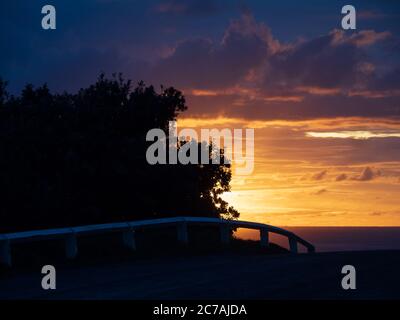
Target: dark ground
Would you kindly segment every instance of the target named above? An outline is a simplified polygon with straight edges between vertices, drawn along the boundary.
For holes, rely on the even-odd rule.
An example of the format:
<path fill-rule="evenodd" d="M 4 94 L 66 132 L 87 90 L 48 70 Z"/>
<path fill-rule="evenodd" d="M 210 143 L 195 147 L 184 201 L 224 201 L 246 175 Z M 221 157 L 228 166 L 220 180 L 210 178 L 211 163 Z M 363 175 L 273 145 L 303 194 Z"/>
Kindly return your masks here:
<path fill-rule="evenodd" d="M 35 271 L 13 272 L 0 278 L 0 299 L 400 299 L 400 251 L 366 251 L 359 252 L 325 253 L 292 255 L 288 254 L 264 255 L 259 253 L 245 254 L 237 252 L 229 252 L 205 255 L 164 257 L 104 263 L 96 266 L 88 264 L 84 265 L 64 265 L 57 267 L 57 290 L 42 291 L 40 267 Z M 354 265 L 357 271 L 357 289 L 345 291 L 341 287 L 341 267 L 347 264 Z"/>

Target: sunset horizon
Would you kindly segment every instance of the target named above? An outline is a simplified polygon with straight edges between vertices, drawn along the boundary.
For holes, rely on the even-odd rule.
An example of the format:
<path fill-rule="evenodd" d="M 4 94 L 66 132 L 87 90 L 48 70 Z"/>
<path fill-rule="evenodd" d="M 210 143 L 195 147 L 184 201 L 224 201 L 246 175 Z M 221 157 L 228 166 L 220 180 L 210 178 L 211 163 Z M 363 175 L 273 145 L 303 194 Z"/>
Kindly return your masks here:
<path fill-rule="evenodd" d="M 48 307 L 58 299 L 68 304 L 67 312 L 80 313 L 69 305 L 88 306 L 91 315 L 109 308 L 111 315 L 144 319 L 188 319 L 197 318 L 262 319 L 276 312 L 280 317 L 290 311 L 310 317 L 317 305 L 339 320 L 350 307 L 385 318 L 391 306 L 398 310 L 400 253 L 400 1 L 382 0 L 145 0 L 49 0 L 1 0 L 0 5 L 0 36 L 3 44 L 0 59 L 0 302 L 11 301 L 9 313 L 16 317 L 16 303 L 26 302 L 54 318 L 63 310 L 51 311 Z"/>

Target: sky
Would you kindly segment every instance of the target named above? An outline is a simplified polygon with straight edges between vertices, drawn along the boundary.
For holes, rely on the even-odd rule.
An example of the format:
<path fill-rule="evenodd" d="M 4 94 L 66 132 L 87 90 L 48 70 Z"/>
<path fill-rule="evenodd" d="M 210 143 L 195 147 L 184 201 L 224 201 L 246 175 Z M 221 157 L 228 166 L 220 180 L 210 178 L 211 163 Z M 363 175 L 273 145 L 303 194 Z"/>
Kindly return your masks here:
<path fill-rule="evenodd" d="M 232 191 L 223 196 L 241 212 L 241 219 L 286 226 L 400 226 L 400 1 L 351 1 L 357 12 L 357 30 L 342 30 L 341 25 L 341 9 L 348 1 L 259 1 L 185 0 L 133 1 L 116 0 L 52 1 L 1 1 L 0 8 L 0 35 L 3 45 L 0 54 L 0 76 L 9 82 L 8 90 L 16 95 L 27 82 L 39 85 L 46 83 L 54 92 L 73 92 L 94 82 L 101 71 L 109 74 L 119 72 L 135 82 L 143 79 L 147 84 L 173 86 L 184 92 L 189 108 L 177 124 L 181 127 L 208 128 L 255 128 L 255 170 L 250 176 L 233 175 Z M 56 7 L 57 30 L 41 29 L 41 9 L 47 3 Z"/>

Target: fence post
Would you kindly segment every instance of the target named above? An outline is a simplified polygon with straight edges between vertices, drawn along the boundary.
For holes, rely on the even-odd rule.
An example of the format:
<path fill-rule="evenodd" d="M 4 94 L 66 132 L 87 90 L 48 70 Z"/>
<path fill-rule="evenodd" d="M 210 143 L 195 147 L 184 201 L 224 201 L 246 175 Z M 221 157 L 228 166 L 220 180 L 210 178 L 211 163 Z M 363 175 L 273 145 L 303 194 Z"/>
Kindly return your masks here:
<path fill-rule="evenodd" d="M 310 253 L 315 253 L 315 247 L 313 246 L 308 246 L 307 248 L 307 252 Z"/>
<path fill-rule="evenodd" d="M 11 254 L 10 241 L 8 240 L 2 240 L 4 241 L 0 241 L 0 263 L 4 264 L 5 266 L 10 267 L 12 266 L 12 261 Z"/>
<path fill-rule="evenodd" d="M 297 254 L 298 252 L 298 246 L 296 237 L 292 236 L 289 236 L 289 242 L 290 252 L 294 254 Z"/>
<path fill-rule="evenodd" d="M 123 243 L 124 246 L 132 250 L 136 250 L 135 233 L 135 231 L 131 229 L 131 230 L 124 231 L 122 235 Z"/>
<path fill-rule="evenodd" d="M 72 259 L 76 258 L 78 252 L 77 243 L 77 238 L 75 233 L 73 233 L 69 235 L 68 234 L 65 240 L 65 244 L 66 256 L 68 259 Z"/>
<path fill-rule="evenodd" d="M 268 247 L 269 245 L 269 233 L 267 228 L 261 228 L 260 231 L 260 238 L 261 246 L 264 247 Z"/>
<path fill-rule="evenodd" d="M 188 230 L 187 223 L 185 222 L 179 222 L 177 226 L 177 235 L 178 241 L 186 245 L 187 243 L 188 245 Z"/>
<path fill-rule="evenodd" d="M 230 229 L 228 224 L 224 222 L 223 221 L 220 225 L 220 239 L 222 244 L 224 245 L 228 245 L 230 241 L 231 234 L 230 233 Z"/>

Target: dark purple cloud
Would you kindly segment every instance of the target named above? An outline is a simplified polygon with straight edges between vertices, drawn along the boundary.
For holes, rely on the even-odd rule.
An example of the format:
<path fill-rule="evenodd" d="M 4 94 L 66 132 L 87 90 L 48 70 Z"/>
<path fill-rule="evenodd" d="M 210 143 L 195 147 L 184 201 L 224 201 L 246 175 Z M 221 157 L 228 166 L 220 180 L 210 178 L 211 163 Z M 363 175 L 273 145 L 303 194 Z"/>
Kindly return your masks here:
<path fill-rule="evenodd" d="M 399 64 L 376 59 L 374 51 L 382 52 L 385 48 L 384 44 L 399 41 L 388 31 L 363 30 L 349 34 L 340 30 L 334 30 L 325 35 L 292 43 L 283 43 L 274 38 L 271 31 L 265 24 L 257 23 L 251 14 L 245 14 L 239 19 L 232 21 L 220 42 L 202 39 L 184 41 L 178 44 L 171 56 L 160 61 L 152 71 L 155 78 L 169 80 L 173 84 L 188 90 L 187 95 L 193 90 L 202 90 L 200 94 L 189 97 L 193 114 L 205 113 L 226 114 L 233 116 L 252 118 L 286 118 L 297 119 L 320 117 L 359 116 L 373 117 L 400 116 L 400 81 Z"/>
<path fill-rule="evenodd" d="M 233 21 L 226 30 L 223 37 L 220 42 L 215 42 L 208 39 L 189 39 L 178 43 L 171 56 L 170 56 L 158 62 L 152 71 L 152 77 L 158 79 L 163 83 L 167 82 L 185 88 L 208 89 L 228 88 L 241 82 L 253 68 L 260 68 L 265 61 L 274 51 L 279 44 L 273 38 L 269 30 L 266 26 L 257 24 L 251 15 L 243 15 L 241 19 Z"/>
<path fill-rule="evenodd" d="M 379 82 L 390 82 L 393 87 L 399 87 L 398 73 L 378 75 L 373 59 L 369 57 L 368 49 L 378 43 L 391 40 L 391 32 L 378 32 L 371 30 L 364 30 L 350 34 L 340 30 L 334 30 L 328 34 L 307 40 L 284 44 L 274 38 L 270 30 L 265 24 L 257 22 L 251 14 L 245 13 L 240 19 L 232 20 L 220 42 L 207 39 L 190 39 L 179 42 L 170 56 L 158 62 L 152 72 L 153 77 L 187 88 L 204 89 L 229 88 L 233 86 L 251 87 L 264 96 L 291 96 L 307 93 L 313 95 L 332 95 L 337 94 L 366 96 L 378 87 L 370 87 L 371 84 L 377 86 Z"/>

